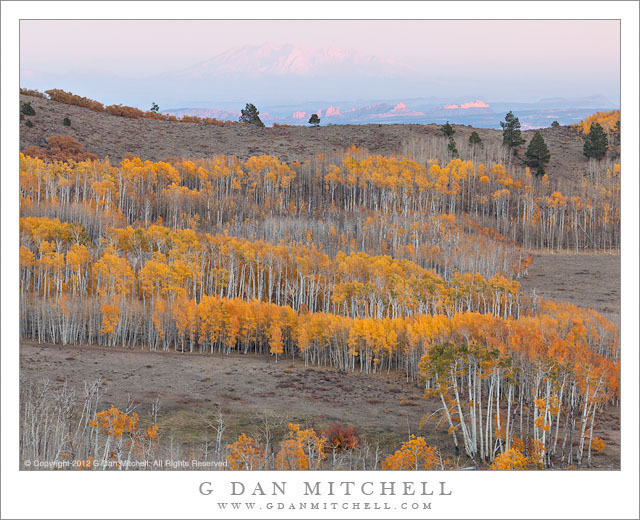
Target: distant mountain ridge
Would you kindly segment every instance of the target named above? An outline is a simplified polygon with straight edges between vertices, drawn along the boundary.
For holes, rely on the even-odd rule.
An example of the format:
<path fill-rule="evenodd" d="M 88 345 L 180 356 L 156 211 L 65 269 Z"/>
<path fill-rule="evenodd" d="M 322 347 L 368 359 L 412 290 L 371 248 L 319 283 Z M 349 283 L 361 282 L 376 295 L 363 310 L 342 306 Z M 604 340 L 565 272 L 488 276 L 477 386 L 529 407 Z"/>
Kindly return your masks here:
<path fill-rule="evenodd" d="M 306 124 L 313 113 L 321 117 L 321 124 L 410 123 L 437 123 L 447 121 L 499 129 L 499 123 L 510 109 L 515 112 L 528 127 L 547 126 L 556 118 L 562 125 L 576 122 L 598 110 L 618 108 L 602 95 L 577 98 L 547 98 L 528 103 L 495 101 L 480 99 L 471 92 L 468 97 L 454 96 L 447 98 L 433 96 L 428 83 L 420 83 L 425 96 L 405 99 L 375 99 L 373 92 L 384 82 L 390 87 L 416 81 L 416 70 L 404 63 L 350 49 L 333 46 L 320 48 L 288 43 L 266 43 L 234 47 L 180 71 L 177 75 L 178 81 L 190 88 L 193 96 L 207 94 L 199 99 L 219 98 L 220 102 L 199 102 L 179 101 L 182 107 L 162 111 L 178 116 L 191 115 L 237 120 L 244 103 L 229 103 L 230 98 L 255 103 L 265 124 Z M 288 90 L 301 93 L 309 99 L 325 99 L 321 101 L 292 102 L 284 105 L 281 101 L 284 84 Z M 350 96 L 352 101 L 339 100 L 338 96 Z"/>
<path fill-rule="evenodd" d="M 186 79 L 221 78 L 231 76 L 253 78 L 265 76 L 322 76 L 343 74 L 377 76 L 381 74 L 395 74 L 412 72 L 413 68 L 408 65 L 374 55 L 362 53 L 354 50 L 332 46 L 318 49 L 302 45 L 266 43 L 262 45 L 247 45 L 235 47 L 217 55 L 210 59 L 199 63 L 180 72 L 179 76 Z"/>
<path fill-rule="evenodd" d="M 352 124 L 385 123 L 423 124 L 448 122 L 487 128 L 500 128 L 499 123 L 510 109 L 520 118 L 523 128 L 549 127 L 555 119 L 562 125 L 576 123 L 595 112 L 617 108 L 602 96 L 592 96 L 588 98 L 570 99 L 562 98 L 546 99 L 531 103 L 486 102 L 482 100 L 454 100 L 447 102 L 431 99 L 414 99 L 406 101 L 378 101 L 363 105 L 356 106 L 352 103 L 309 102 L 297 105 L 285 105 L 258 107 L 261 111 L 260 116 L 265 124 L 306 124 L 310 116 L 315 113 L 321 118 L 321 124 Z M 183 108 L 162 111 L 176 116 L 191 115 L 228 120 L 236 120 L 241 115 L 239 111 L 210 108 Z"/>

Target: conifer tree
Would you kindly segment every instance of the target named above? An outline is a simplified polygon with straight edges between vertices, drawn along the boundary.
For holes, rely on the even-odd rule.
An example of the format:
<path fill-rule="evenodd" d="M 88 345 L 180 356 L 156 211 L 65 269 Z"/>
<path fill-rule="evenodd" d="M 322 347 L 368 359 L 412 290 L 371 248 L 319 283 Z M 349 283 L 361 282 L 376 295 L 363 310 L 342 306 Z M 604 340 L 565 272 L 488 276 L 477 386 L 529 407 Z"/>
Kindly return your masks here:
<path fill-rule="evenodd" d="M 481 145 L 482 141 L 479 135 L 476 131 L 473 131 L 469 138 L 469 144 L 473 146 L 477 145 Z"/>
<path fill-rule="evenodd" d="M 505 121 L 500 122 L 500 124 L 503 129 L 503 145 L 507 146 L 511 150 L 520 145 L 525 143 L 525 139 L 522 138 L 520 128 L 521 126 L 518 118 L 514 116 L 510 110 L 505 117 Z"/>
<path fill-rule="evenodd" d="M 453 137 L 449 137 L 449 142 L 447 147 L 449 151 L 453 157 L 457 157 L 458 156 L 458 152 L 457 147 L 455 141 Z"/>
<path fill-rule="evenodd" d="M 450 137 L 454 135 L 456 131 L 453 128 L 449 123 L 447 120 L 446 124 L 441 127 L 441 131 L 443 132 L 445 136 Z"/>
<path fill-rule="evenodd" d="M 244 109 L 241 110 L 241 115 L 239 119 L 240 123 L 246 123 L 254 125 L 261 127 L 264 127 L 264 123 L 260 120 L 258 109 L 252 103 L 247 103 Z"/>
<path fill-rule="evenodd" d="M 621 132 L 621 124 L 619 119 L 615 124 L 613 129 L 610 131 L 612 144 L 614 152 L 618 155 L 620 154 Z"/>
<path fill-rule="evenodd" d="M 599 123 L 595 123 L 591 125 L 590 132 L 585 136 L 584 149 L 583 147 L 584 155 L 588 158 L 594 158 L 598 160 L 602 159 L 606 154 L 608 147 L 608 139 L 605 131 Z"/>
<path fill-rule="evenodd" d="M 545 174 L 544 169 L 544 165 L 549 162 L 551 154 L 540 132 L 536 132 L 529 145 L 525 155 L 525 164 L 532 168 L 536 168 L 536 175 L 541 176 Z"/>

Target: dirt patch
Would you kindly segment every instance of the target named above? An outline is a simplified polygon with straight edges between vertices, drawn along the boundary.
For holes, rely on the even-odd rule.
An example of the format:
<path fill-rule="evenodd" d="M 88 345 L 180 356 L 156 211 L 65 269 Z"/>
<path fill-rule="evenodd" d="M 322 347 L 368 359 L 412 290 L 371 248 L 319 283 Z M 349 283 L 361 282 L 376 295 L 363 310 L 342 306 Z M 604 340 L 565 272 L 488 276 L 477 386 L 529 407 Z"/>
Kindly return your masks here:
<path fill-rule="evenodd" d="M 438 404 L 422 399 L 417 385 L 406 382 L 398 373 L 372 375 L 341 373 L 334 369 L 305 367 L 301 361 L 281 360 L 277 363 L 270 357 L 251 355 L 185 354 L 143 351 L 115 348 L 22 343 L 20 353 L 22 376 L 28 381 L 38 382 L 47 379 L 55 386 L 61 386 L 65 380 L 82 395 L 83 381 L 91 382 L 99 378 L 104 382 L 103 406 L 126 407 L 130 397 L 136 401 L 136 410 L 141 416 L 147 416 L 155 399 L 160 398 L 159 427 L 164 436 L 186 444 L 216 437 L 207 424 L 217 404 L 222 409 L 228 424 L 224 441 L 233 442 L 241 432 L 249 433 L 257 429 L 260 413 L 273 413 L 286 417 L 288 421 L 311 425 L 317 429 L 325 429 L 336 421 L 358 426 L 362 434 L 388 452 L 396 450 L 411 432 L 426 436 L 428 443 L 437 444 L 446 453 L 452 449 L 452 442 L 446 431 L 427 424 L 421 431 L 418 426 L 423 415 L 435 411 Z"/>
<path fill-rule="evenodd" d="M 581 307 L 592 308 L 620 326 L 620 254 L 599 254 L 595 253 L 569 254 L 541 254 L 535 255 L 534 260 L 528 271 L 528 275 L 520 280 L 522 289 L 527 293 L 534 291 L 539 297 L 559 301 L 567 301 Z"/>

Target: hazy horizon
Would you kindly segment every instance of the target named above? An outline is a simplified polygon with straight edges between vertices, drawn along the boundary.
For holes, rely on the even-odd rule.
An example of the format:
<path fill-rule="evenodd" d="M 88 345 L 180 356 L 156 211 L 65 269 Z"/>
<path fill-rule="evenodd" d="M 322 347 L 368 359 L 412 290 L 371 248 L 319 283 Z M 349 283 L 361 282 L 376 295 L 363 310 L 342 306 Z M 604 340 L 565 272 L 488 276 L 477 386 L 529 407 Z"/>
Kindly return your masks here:
<path fill-rule="evenodd" d="M 384 99 L 438 98 L 446 104 L 485 101 L 533 102 L 545 98 L 581 98 L 601 94 L 614 104 L 619 104 L 620 78 L 619 21 L 582 20 L 533 21 L 393 20 L 362 21 L 352 20 L 261 20 L 125 21 L 111 20 L 22 20 L 20 38 L 20 86 L 42 90 L 60 88 L 110 104 L 119 103 L 147 108 L 154 99 L 165 109 L 189 106 L 222 106 L 251 100 L 260 104 L 285 105 L 315 101 L 350 101 Z M 280 60 L 276 66 L 256 66 L 255 55 L 268 52 L 264 59 Z M 292 54 L 298 60 L 291 66 Z M 256 51 L 246 46 L 261 46 Z M 347 61 L 339 62 L 348 53 Z"/>

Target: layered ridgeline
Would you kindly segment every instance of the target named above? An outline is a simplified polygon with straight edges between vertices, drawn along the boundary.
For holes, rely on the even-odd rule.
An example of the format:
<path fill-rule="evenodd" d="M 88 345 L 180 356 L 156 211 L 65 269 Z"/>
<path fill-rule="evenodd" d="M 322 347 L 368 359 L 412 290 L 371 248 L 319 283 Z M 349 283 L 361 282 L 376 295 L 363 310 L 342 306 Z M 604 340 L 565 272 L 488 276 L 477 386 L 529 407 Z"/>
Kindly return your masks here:
<path fill-rule="evenodd" d="M 483 165 L 461 160 L 419 162 L 409 157 L 377 157 L 355 148 L 344 154 L 288 164 L 268 155 L 241 161 L 229 156 L 149 163 L 132 156 L 116 166 L 104 161 L 49 162 L 21 155 L 20 331 L 23 338 L 43 342 L 108 345 L 187 352 L 253 352 L 301 358 L 308 364 L 369 372 L 400 370 L 425 387 L 425 395 L 441 402 L 442 421 L 448 426 L 454 445 L 478 462 L 518 450 L 536 452 L 545 465 L 555 457 L 568 464 L 590 461 L 592 449 L 603 447 L 597 436 L 597 412 L 619 397 L 619 349 L 617 327 L 596 312 L 523 294 L 517 281 L 531 262 L 530 250 L 614 250 L 620 247 L 620 166 L 604 162 L 590 163 L 589 173 L 580 184 L 536 178 L 527 170 L 509 172 L 500 164 Z"/>

